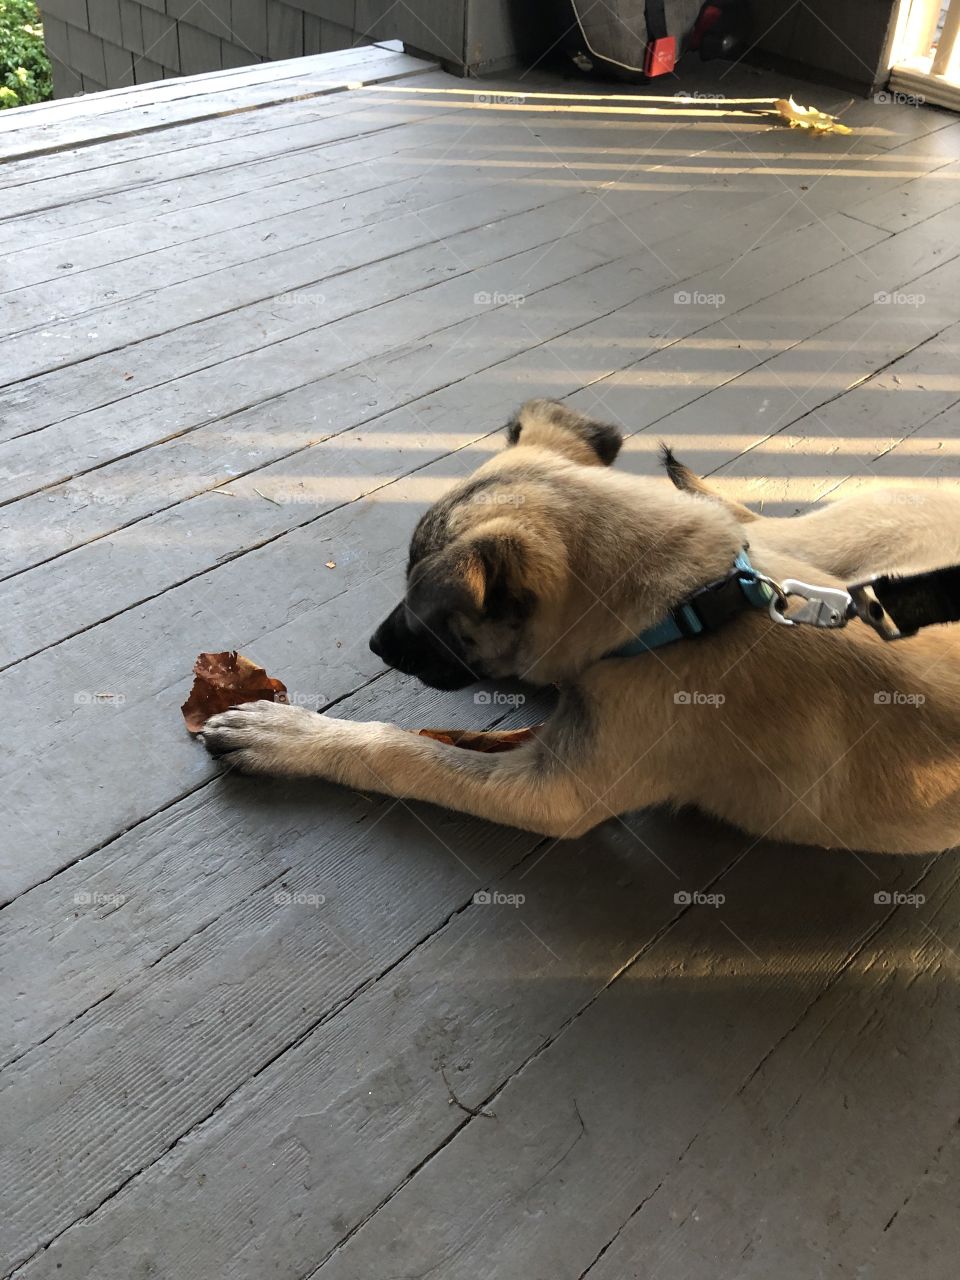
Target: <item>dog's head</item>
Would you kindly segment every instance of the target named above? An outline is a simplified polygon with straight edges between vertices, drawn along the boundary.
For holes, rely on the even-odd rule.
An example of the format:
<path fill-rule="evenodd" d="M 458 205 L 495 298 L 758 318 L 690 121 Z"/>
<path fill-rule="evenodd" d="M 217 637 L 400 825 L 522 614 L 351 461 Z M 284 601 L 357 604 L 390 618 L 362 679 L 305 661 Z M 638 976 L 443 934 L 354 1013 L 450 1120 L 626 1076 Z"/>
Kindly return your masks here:
<path fill-rule="evenodd" d="M 437 689 L 457 689 L 482 679 L 525 675 L 529 661 L 531 632 L 544 612 L 555 606 L 569 586 L 571 538 L 575 538 L 571 507 L 579 503 L 577 526 L 580 530 L 585 489 L 577 482 L 584 469 L 611 464 L 623 441 L 619 431 L 551 401 L 535 400 L 525 403 L 507 427 L 508 447 L 430 508 L 417 524 L 410 546 L 405 597 L 373 634 L 369 646 L 383 661 Z"/>

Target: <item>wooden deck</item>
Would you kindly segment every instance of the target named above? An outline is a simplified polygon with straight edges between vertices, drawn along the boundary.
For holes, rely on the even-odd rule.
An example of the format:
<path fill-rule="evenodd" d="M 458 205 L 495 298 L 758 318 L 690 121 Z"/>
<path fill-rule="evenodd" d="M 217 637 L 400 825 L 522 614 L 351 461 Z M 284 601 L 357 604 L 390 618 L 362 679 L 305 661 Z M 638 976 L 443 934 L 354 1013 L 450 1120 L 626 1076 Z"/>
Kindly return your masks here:
<path fill-rule="evenodd" d="M 305 704 L 408 724 L 487 724 L 491 709 L 382 670 L 365 641 L 400 589 L 407 537 L 421 508 L 496 448 L 507 413 L 529 394 L 566 397 L 629 431 L 622 466 L 652 472 L 659 438 L 742 499 L 785 513 L 851 485 L 955 478 L 960 394 L 960 121 L 931 109 L 847 102 L 834 91 L 713 67 L 689 88 L 727 98 L 625 105 L 537 75 L 492 84 L 460 82 L 395 51 L 368 49 L 22 109 L 0 116 L 3 268 L 0 446 L 4 820 L 0 1109 L 0 1273 L 24 1280 L 400 1280 L 770 1280 L 953 1280 L 958 1259 L 960 867 L 956 859 L 877 858 L 761 845 L 697 817 L 645 814 L 561 844 L 444 813 L 331 788 L 225 779 L 183 730 L 178 710 L 197 651 L 237 647 L 267 665 Z M 856 126 L 851 137 L 805 137 L 732 102 L 790 91 Z M 524 895 L 520 907 L 474 904 L 478 888 Z M 685 903 L 692 890 L 724 895 L 722 907 Z"/>

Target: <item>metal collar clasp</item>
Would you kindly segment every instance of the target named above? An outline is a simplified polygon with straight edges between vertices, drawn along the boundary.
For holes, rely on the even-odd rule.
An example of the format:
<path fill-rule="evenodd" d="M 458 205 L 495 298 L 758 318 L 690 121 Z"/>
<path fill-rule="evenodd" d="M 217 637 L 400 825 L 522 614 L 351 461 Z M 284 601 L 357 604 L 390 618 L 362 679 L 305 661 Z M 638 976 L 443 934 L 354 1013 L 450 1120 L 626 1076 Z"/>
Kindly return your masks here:
<path fill-rule="evenodd" d="M 811 585 L 795 579 L 787 578 L 781 582 L 772 584 L 776 593 L 769 606 L 769 614 L 774 621 L 787 625 L 811 625 L 818 628 L 831 629 L 844 627 L 856 613 L 851 595 L 846 589 Z M 798 607 L 791 609 L 790 600 L 793 596 L 803 601 Z"/>

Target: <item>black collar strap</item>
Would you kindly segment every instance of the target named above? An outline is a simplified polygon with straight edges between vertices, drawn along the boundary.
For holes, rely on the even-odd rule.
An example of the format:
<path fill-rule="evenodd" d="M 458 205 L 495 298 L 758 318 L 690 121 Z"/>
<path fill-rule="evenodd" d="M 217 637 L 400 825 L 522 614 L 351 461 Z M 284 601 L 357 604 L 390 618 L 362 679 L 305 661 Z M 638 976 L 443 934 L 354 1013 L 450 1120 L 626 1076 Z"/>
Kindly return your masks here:
<path fill-rule="evenodd" d="M 765 577 L 757 572 L 744 549 L 737 556 L 731 570 L 726 576 L 699 589 L 683 599 L 657 624 L 645 630 L 604 656 L 608 658 L 632 657 L 680 640 L 715 631 L 733 618 L 744 612 L 757 609 L 769 610 L 771 601 L 779 594 Z"/>

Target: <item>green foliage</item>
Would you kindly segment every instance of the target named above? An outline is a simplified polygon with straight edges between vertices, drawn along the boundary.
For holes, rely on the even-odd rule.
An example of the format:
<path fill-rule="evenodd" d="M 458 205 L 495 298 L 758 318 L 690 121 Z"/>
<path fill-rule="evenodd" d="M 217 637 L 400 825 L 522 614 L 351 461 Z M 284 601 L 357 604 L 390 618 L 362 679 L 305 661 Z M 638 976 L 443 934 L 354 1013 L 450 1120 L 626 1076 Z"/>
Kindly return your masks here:
<path fill-rule="evenodd" d="M 34 0 L 0 0 L 0 109 L 44 101 L 52 96 L 52 84 L 50 66 L 45 49 L 40 16 Z"/>

